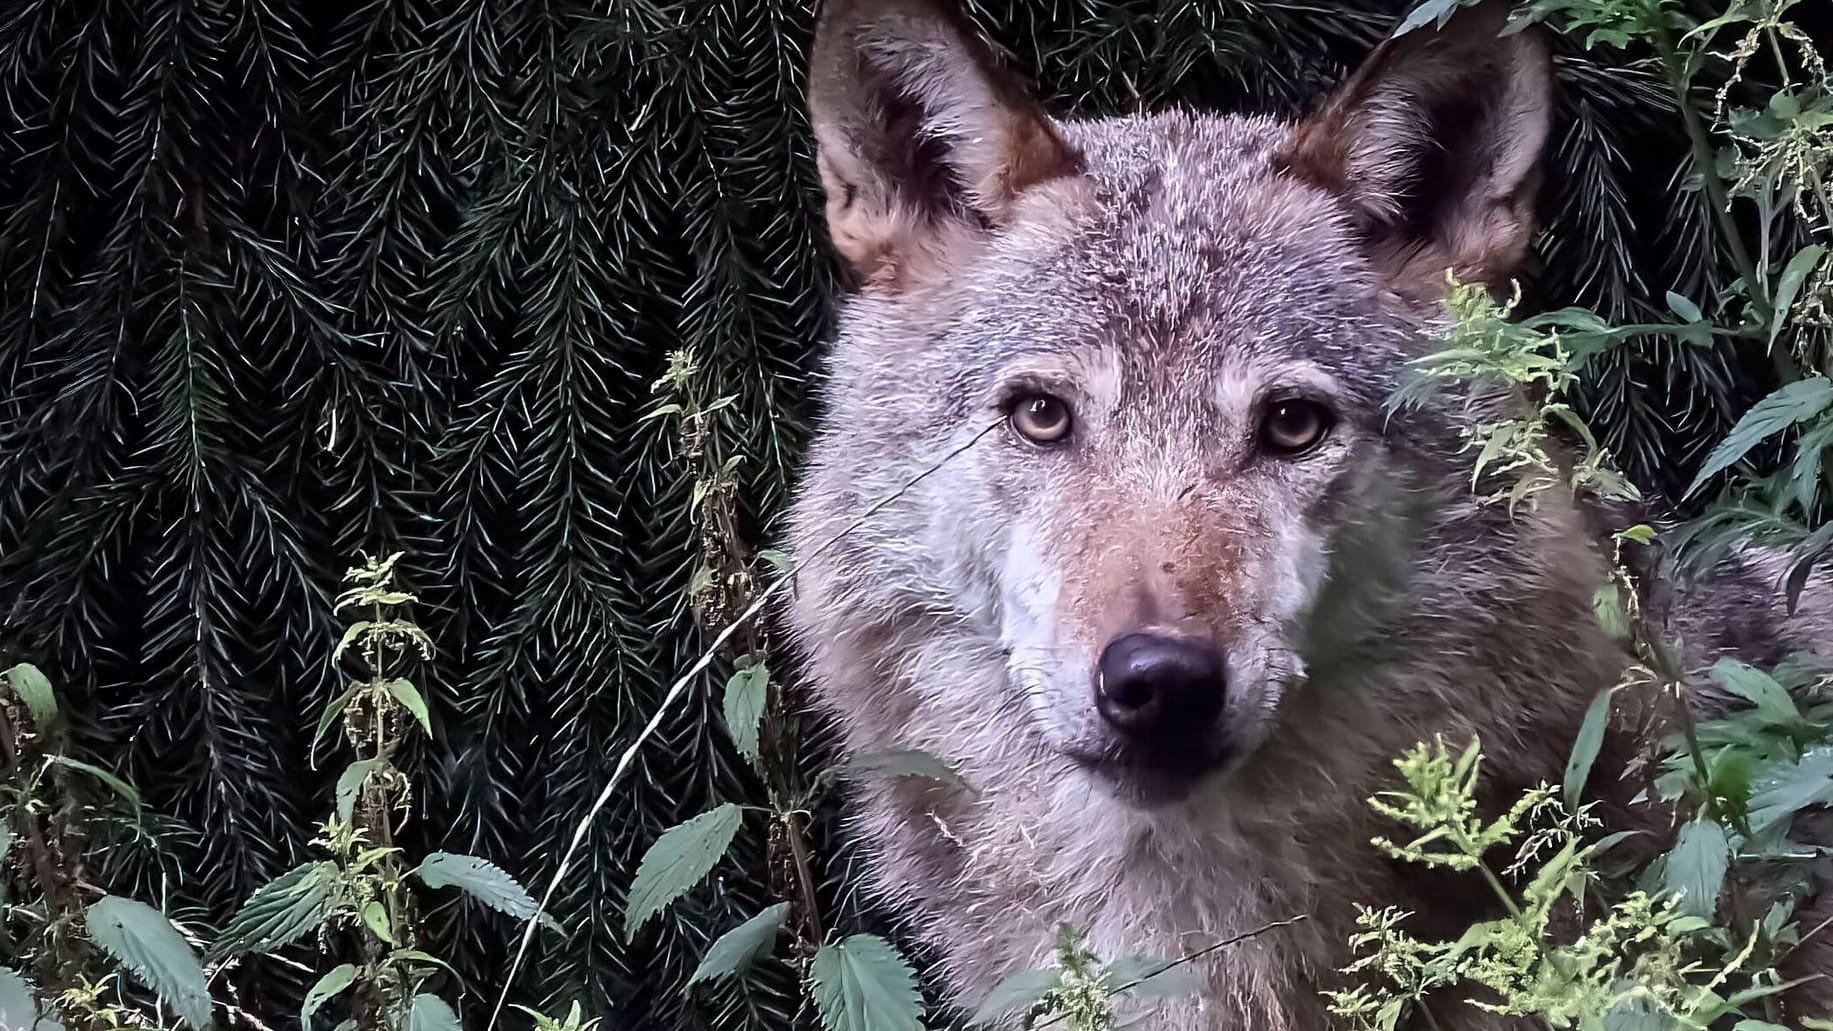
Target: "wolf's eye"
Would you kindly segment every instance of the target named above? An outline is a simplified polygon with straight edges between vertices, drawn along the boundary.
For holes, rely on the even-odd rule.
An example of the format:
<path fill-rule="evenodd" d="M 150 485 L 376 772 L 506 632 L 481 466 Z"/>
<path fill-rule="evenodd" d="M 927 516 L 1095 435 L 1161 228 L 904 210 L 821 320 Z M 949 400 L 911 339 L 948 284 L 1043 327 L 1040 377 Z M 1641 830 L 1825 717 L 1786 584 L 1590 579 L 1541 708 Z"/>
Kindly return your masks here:
<path fill-rule="evenodd" d="M 1069 407 L 1064 401 L 1046 394 L 1032 394 L 1019 397 L 1010 409 L 1009 422 L 1019 435 L 1036 444 L 1050 444 L 1058 442 L 1068 436 L 1073 420 Z"/>
<path fill-rule="evenodd" d="M 1316 402 L 1295 398 L 1275 402 L 1268 409 L 1261 426 L 1260 436 L 1263 448 L 1272 453 L 1284 457 L 1293 457 L 1310 450 L 1322 441 L 1333 425 L 1334 417 L 1328 408 Z"/>

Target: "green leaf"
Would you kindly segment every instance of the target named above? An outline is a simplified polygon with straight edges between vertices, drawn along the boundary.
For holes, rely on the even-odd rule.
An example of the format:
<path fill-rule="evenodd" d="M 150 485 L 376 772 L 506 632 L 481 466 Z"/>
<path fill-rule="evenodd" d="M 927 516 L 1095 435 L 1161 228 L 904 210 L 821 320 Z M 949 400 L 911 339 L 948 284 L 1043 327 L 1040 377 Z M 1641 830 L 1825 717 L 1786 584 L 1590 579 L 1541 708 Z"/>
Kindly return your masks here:
<path fill-rule="evenodd" d="M 412 1002 L 406 1031 L 464 1031 L 456 1015 L 445 1001 L 434 995 L 423 993 L 415 996 Z"/>
<path fill-rule="evenodd" d="M 456 887 L 484 905 L 519 920 L 526 920 L 534 916 L 539 906 L 536 900 L 508 873 L 485 859 L 467 855 L 436 852 L 427 856 L 414 872 L 429 888 Z M 560 926 L 549 914 L 543 913 L 540 922 L 551 929 L 560 931 Z"/>
<path fill-rule="evenodd" d="M 404 678 L 395 678 L 386 682 L 385 687 L 393 697 L 413 714 L 427 735 L 431 736 L 430 714 L 426 702 L 417 689 L 410 681 Z"/>
<path fill-rule="evenodd" d="M 1798 812 L 1811 806 L 1833 803 L 1833 746 L 1819 746 L 1804 753 L 1799 762 L 1771 764 L 1755 781 L 1749 803 L 1749 819 L 1752 831 L 1759 835 L 1790 819 Z"/>
<path fill-rule="evenodd" d="M 369 776 L 384 760 L 378 756 L 369 759 L 359 760 L 350 764 L 340 776 L 335 788 L 336 808 L 339 819 L 346 824 L 352 820 L 354 807 L 363 786 Z"/>
<path fill-rule="evenodd" d="M 1647 524 L 1638 524 L 1620 532 L 1617 536 L 1644 545 L 1651 543 L 1656 537 L 1656 531 Z"/>
<path fill-rule="evenodd" d="M 49 680 L 36 666 L 28 663 L 20 663 L 6 670 L 2 676 L 8 681 L 12 690 L 25 706 L 37 729 L 41 730 L 49 726 L 59 713 L 55 693 Z"/>
<path fill-rule="evenodd" d="M 134 787 L 114 774 L 97 766 L 62 755 L 54 755 L 49 758 L 52 763 L 84 773 L 98 780 L 131 804 L 137 811 L 141 803 L 139 794 Z"/>
<path fill-rule="evenodd" d="M 376 937 L 392 946 L 398 946 L 398 942 L 393 935 L 391 925 L 385 908 L 380 901 L 373 900 L 364 904 L 360 912 L 361 919 Z"/>
<path fill-rule="evenodd" d="M 902 777 L 916 777 L 971 790 L 962 776 L 943 760 L 926 751 L 914 749 L 890 749 L 857 753 L 845 763 L 846 770 L 856 776 L 893 778 Z"/>
<path fill-rule="evenodd" d="M 350 625 L 343 634 L 334 649 L 334 657 L 341 657 L 360 635 L 371 629 L 376 624 L 368 620 L 361 620 Z"/>
<path fill-rule="evenodd" d="M 1826 251 L 1823 245 L 1813 244 L 1802 248 L 1793 256 L 1777 280 L 1770 331 L 1769 342 L 1773 349 L 1786 324 L 1787 316 L 1802 285 L 1820 262 Z"/>
<path fill-rule="evenodd" d="M 1688 323 L 1697 323 L 1703 321 L 1703 314 L 1696 304 L 1684 296 L 1672 291 L 1666 291 L 1666 299 L 1669 309 L 1684 321 Z"/>
<path fill-rule="evenodd" d="M 1684 496 L 1690 496 L 1715 475 L 1734 464 L 1759 443 L 1794 424 L 1813 418 L 1833 404 L 1833 381 L 1823 376 L 1815 375 L 1788 384 L 1771 393 L 1751 408 L 1711 452 Z"/>
<path fill-rule="evenodd" d="M 872 935 L 856 934 L 841 941 L 822 945 L 811 962 L 810 975 L 816 1008 L 826 1031 L 921 1031 L 922 1006 L 915 975 L 907 961 L 886 940 Z"/>
<path fill-rule="evenodd" d="M 1580 807 L 1583 790 L 1600 749 L 1607 728 L 1611 703 L 1616 689 L 1610 688 L 1600 693 L 1592 702 L 1588 708 L 1567 763 L 1562 784 L 1562 796 L 1567 811 L 1576 813 Z"/>
<path fill-rule="evenodd" d="M 211 1023 L 211 1004 L 206 979 L 198 957 L 163 913 L 144 903 L 107 894 L 87 908 L 84 917 L 89 939 L 124 966 L 190 1026 L 201 1029 Z"/>
<path fill-rule="evenodd" d="M 1594 615 L 1607 634 L 1614 640 L 1626 640 L 1631 635 L 1626 612 L 1621 602 L 1619 587 L 1614 584 L 1605 584 L 1596 589 L 1593 596 Z"/>
<path fill-rule="evenodd" d="M 768 563 L 782 573 L 791 569 L 793 561 L 790 555 L 783 551 L 776 549 L 766 548 L 760 550 L 756 553 L 758 558 Z"/>
<path fill-rule="evenodd" d="M 1412 32 L 1432 23 L 1435 29 L 1443 27 L 1458 9 L 1473 5 L 1478 0 L 1425 0 L 1408 15 L 1393 31 L 1392 36 L 1396 37 Z"/>
<path fill-rule="evenodd" d="M 331 702 L 321 716 L 310 745 L 316 746 L 347 706 L 352 698 L 367 685 L 355 683 Z"/>
<path fill-rule="evenodd" d="M 742 822 L 743 810 L 735 803 L 724 803 L 663 832 L 644 854 L 634 878 L 626 904 L 626 934 L 632 933 L 646 921 L 702 880 L 728 850 Z"/>
<path fill-rule="evenodd" d="M 786 902 L 772 905 L 721 936 L 712 943 L 701 961 L 687 981 L 688 985 L 721 977 L 739 975 L 774 945 L 784 925 L 790 906 Z"/>
<path fill-rule="evenodd" d="M 1682 912 L 1709 919 L 1716 910 L 1718 896 L 1729 866 L 1730 850 L 1724 829 L 1717 823 L 1703 818 L 1694 820 L 1682 828 L 1676 845 L 1668 856 L 1664 874 L 1663 894 L 1683 893 L 1679 905 Z"/>
<path fill-rule="evenodd" d="M 354 965 L 346 963 L 333 968 L 320 978 L 309 990 L 302 1004 L 301 1013 L 301 1031 L 309 1031 L 312 1025 L 312 1018 L 324 1004 L 354 983 L 358 971 Z"/>
<path fill-rule="evenodd" d="M 1193 995 L 1200 991 L 1201 985 L 1192 968 L 1167 959 L 1151 956 L 1131 956 L 1121 958 L 1108 965 L 1105 978 L 1112 990 L 1136 999 L 1147 1000 L 1160 1000 Z"/>
<path fill-rule="evenodd" d="M 1711 669 L 1712 676 L 1729 691 L 1753 704 L 1759 716 L 1770 724 L 1790 724 L 1800 721 L 1801 715 L 1793 700 L 1786 689 L 1767 673 L 1748 664 L 1729 658 L 1721 658 Z"/>
<path fill-rule="evenodd" d="M 1001 1024 L 1021 1018 L 1042 1002 L 1050 991 L 1061 983 L 1061 970 L 1053 969 L 1018 970 L 1001 979 L 983 998 L 969 1019 L 969 1025 L 973 1027 Z"/>
<path fill-rule="evenodd" d="M 760 723 L 766 706 L 770 681 L 768 667 L 761 661 L 754 661 L 737 668 L 727 683 L 724 698 L 724 715 L 728 730 L 735 746 L 746 759 L 755 764 L 760 761 L 759 744 Z"/>
<path fill-rule="evenodd" d="M 254 951 L 270 952 L 293 942 L 321 925 L 332 909 L 340 875 L 337 865 L 329 861 L 319 861 L 294 868 L 256 891 L 231 918 L 210 953 L 214 958 Z"/>

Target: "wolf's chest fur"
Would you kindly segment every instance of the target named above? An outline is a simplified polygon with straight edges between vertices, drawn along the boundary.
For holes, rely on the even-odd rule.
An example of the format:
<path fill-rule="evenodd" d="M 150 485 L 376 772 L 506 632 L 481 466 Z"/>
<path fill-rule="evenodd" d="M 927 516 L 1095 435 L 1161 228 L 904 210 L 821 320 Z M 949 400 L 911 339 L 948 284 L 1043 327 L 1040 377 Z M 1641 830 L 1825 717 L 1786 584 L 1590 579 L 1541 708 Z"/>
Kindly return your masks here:
<path fill-rule="evenodd" d="M 1378 826 L 1364 800 L 1391 781 L 1384 757 L 1397 753 L 1406 734 L 1392 734 L 1394 753 L 1369 740 L 1333 735 L 1332 727 L 1367 726 L 1376 713 L 1347 699 L 1388 697 L 1381 680 L 1440 676 L 1430 665 L 1361 672 L 1358 683 L 1332 685 L 1333 711 L 1316 713 L 1311 729 L 1271 743 L 1252 769 L 1177 808 L 1144 813 L 1117 805 L 1083 776 L 1010 762 L 1011 749 L 949 750 L 974 793 L 913 780 L 868 786 L 856 801 L 856 825 L 876 856 L 871 873 L 876 891 L 914 916 L 921 934 L 938 948 L 957 1001 L 970 1008 L 1007 973 L 1053 965 L 1057 928 L 1066 923 L 1085 933 L 1087 946 L 1106 961 L 1127 957 L 1177 958 L 1272 924 L 1298 919 L 1209 952 L 1183 972 L 1203 985 L 1195 1001 L 1156 1002 L 1137 1027 L 1167 1031 L 1232 1028 L 1314 1028 L 1327 1026 L 1324 991 L 1341 986 L 1338 972 L 1348 961 L 1356 902 L 1402 906 L 1429 920 L 1471 918 L 1484 897 L 1459 891 L 1449 874 L 1427 883 L 1425 893 L 1373 851 L 1369 839 L 1393 828 Z M 921 742 L 928 727 L 906 726 L 899 740 Z"/>

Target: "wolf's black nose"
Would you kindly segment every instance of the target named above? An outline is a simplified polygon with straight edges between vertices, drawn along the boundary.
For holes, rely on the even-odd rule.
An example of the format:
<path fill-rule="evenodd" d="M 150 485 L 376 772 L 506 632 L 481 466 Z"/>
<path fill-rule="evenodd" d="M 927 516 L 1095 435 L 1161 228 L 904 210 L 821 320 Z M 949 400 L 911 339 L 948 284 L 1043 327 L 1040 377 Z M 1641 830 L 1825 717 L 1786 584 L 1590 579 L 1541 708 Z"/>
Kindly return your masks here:
<path fill-rule="evenodd" d="M 1128 735 L 1155 735 L 1163 733 L 1201 735 L 1220 710 L 1224 699 L 1224 664 L 1222 654 L 1212 645 L 1192 639 L 1135 632 L 1116 638 L 1107 645 L 1099 659 L 1095 702 L 1103 718 L 1114 728 Z"/>

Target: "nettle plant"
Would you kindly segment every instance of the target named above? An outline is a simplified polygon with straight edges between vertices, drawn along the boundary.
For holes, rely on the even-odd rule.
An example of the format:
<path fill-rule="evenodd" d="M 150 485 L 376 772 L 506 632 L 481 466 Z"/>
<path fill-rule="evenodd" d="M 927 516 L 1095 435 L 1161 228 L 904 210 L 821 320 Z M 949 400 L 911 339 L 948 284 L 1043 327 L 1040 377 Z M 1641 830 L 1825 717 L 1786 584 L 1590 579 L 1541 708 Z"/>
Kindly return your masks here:
<path fill-rule="evenodd" d="M 1774 1029 L 1774 997 L 1788 987 L 1775 968 L 1805 936 L 1825 929 L 1799 927 L 1793 911 L 1826 847 L 1788 839 L 1794 817 L 1833 802 L 1833 667 L 1817 656 L 1797 656 L 1768 671 L 1726 658 L 1708 672 L 1720 688 L 1749 705 L 1721 718 L 1697 721 L 1688 706 L 1678 642 L 1662 638 L 1623 552 L 1655 543 L 1655 528 L 1639 523 L 1610 533 L 1614 567 L 1593 598 L 1597 618 L 1626 645 L 1624 676 L 1591 704 L 1560 786 L 1540 785 L 1492 821 L 1476 813 L 1482 743 L 1471 740 L 1456 755 L 1441 738 L 1396 760 L 1401 786 L 1369 800 L 1377 812 L 1414 833 L 1404 842 L 1380 837 L 1371 844 L 1403 863 L 1481 875 L 1505 916 L 1474 924 L 1455 940 L 1427 941 L 1408 932 L 1406 912 L 1361 908 L 1350 989 L 1330 994 L 1333 1012 L 1358 1028 L 1438 1027 L 1430 1005 L 1437 994 L 1456 988 L 1477 1008 L 1536 1019 L 1553 1028 Z M 1467 399 L 1511 389 L 1533 400 L 1530 415 L 1474 424 L 1467 446 L 1476 453 L 1472 483 L 1493 486 L 1482 500 L 1513 507 L 1559 485 L 1611 502 L 1637 497 L 1563 397 L 1589 347 L 1616 334 L 1582 313 L 1564 312 L 1518 322 L 1482 289 L 1453 283 L 1451 311 L 1456 320 L 1443 348 L 1416 363 L 1422 378 L 1396 394 L 1397 405 L 1456 389 Z M 1638 869 L 1605 871 L 1604 858 L 1633 832 L 1606 833 L 1581 795 L 1600 749 L 1613 702 L 1626 691 L 1665 706 L 1673 731 L 1656 743 L 1656 776 L 1638 803 L 1664 806 L 1682 817 L 1673 846 Z M 1761 879 L 1771 900 L 1758 920 L 1739 924 L 1726 888 Z M 1562 463 L 1547 446 L 1555 425 L 1572 431 L 1577 453 Z M 1600 908 L 1594 896 L 1626 880 L 1631 889 Z M 1490 866 L 1495 850 L 1514 847 L 1514 860 L 1501 871 Z"/>
<path fill-rule="evenodd" d="M 1631 551 L 1656 544 L 1655 528 L 1639 523 L 1609 533 L 1616 568 L 1594 597 L 1597 616 L 1627 647 L 1623 680 L 1595 701 L 1578 735 L 1563 786 L 1542 785 L 1492 821 L 1475 813 L 1481 742 L 1423 744 L 1396 762 L 1400 785 L 1370 803 L 1413 835 L 1373 844 L 1405 863 L 1481 874 L 1505 914 L 1445 942 L 1410 935 L 1404 912 L 1363 909 L 1350 989 L 1331 995 L 1334 1012 L 1359 1028 L 1436 1027 L 1431 1000 L 1454 987 L 1480 1008 L 1531 1018 L 1554 1028 L 1778 1028 L 1779 963 L 1816 928 L 1799 927 L 1794 908 L 1826 846 L 1789 840 L 1795 816 L 1833 803 L 1833 672 L 1819 656 L 1795 656 L 1768 670 L 1725 659 L 1708 672 L 1719 688 L 1749 704 L 1722 718 L 1698 721 L 1687 705 L 1680 649 L 1642 609 Z M 1416 363 L 1419 376 L 1395 395 L 1396 406 L 1451 394 L 1466 400 L 1510 390 L 1531 402 L 1528 416 L 1479 423 L 1470 431 L 1474 487 L 1490 503 L 1531 504 L 1538 492 L 1561 485 L 1610 503 L 1638 499 L 1567 399 L 1591 360 L 1630 341 L 1662 336 L 1700 347 L 1726 341 L 1768 353 L 1780 385 L 1745 414 L 1702 463 L 1689 494 L 1722 480 L 1718 499 L 1665 535 L 1677 561 L 1705 565 L 1745 540 L 1789 549 L 1794 560 L 1781 587 L 1793 601 L 1833 538 L 1824 451 L 1833 441 L 1833 381 L 1828 378 L 1833 266 L 1827 259 L 1828 171 L 1833 162 L 1833 82 L 1812 40 L 1786 17 L 1798 0 L 1752 0 L 1714 9 L 1668 0 L 1532 0 L 1520 20 L 1543 20 L 1594 45 L 1650 47 L 1672 87 L 1693 146 L 1693 183 L 1719 228 L 1732 286 L 1703 304 L 1670 292 L 1671 322 L 1615 326 L 1592 311 L 1570 308 L 1515 322 L 1509 303 L 1453 281 L 1445 346 Z M 1614 702 L 1626 691 L 1659 704 L 1673 730 L 1657 743 L 1652 788 L 1637 802 L 1668 807 L 1679 819 L 1673 844 L 1639 869 L 1604 871 L 1606 857 L 1628 834 L 1606 834 L 1581 796 Z M 1741 919 L 1730 903 L 1733 888 L 1754 886 L 1767 905 L 1755 919 Z M 1748 471 L 1760 446 L 1777 439 L 1790 447 L 1772 472 Z M 1768 94 L 1753 87 L 1749 69 L 1760 54 L 1770 57 Z M 1460 4 L 1434 0 L 1408 21 L 1422 26 Z M 1556 460 L 1547 443 L 1558 432 L 1574 444 L 1570 460 Z M 1598 889 L 1625 876 L 1628 889 L 1599 907 Z M 1515 859 L 1500 872 L 1487 865 L 1497 849 L 1513 847 Z M 1790 217 L 1812 237 L 1791 244 Z M 1702 97 L 1702 82 L 1713 74 L 1720 84 Z"/>
<path fill-rule="evenodd" d="M 113 774 L 75 757 L 64 716 L 51 681 L 34 665 L 22 663 L 0 672 L 0 900 L 5 905 L 0 927 L 13 966 L 0 968 L 0 1027 L 10 1031 L 110 1031 L 117 1029 L 205 1028 L 211 1023 L 212 1004 L 196 940 L 158 909 L 142 901 L 110 894 L 93 883 L 84 847 L 101 834 L 144 836 L 138 792 Z"/>
<path fill-rule="evenodd" d="M 421 628 L 398 612 L 416 599 L 392 586 L 397 554 L 350 569 L 345 578 L 354 585 L 337 598 L 336 611 L 352 609 L 364 616 L 350 623 L 335 648 L 334 661 L 351 663 L 363 671 L 324 711 L 314 745 L 336 726 L 354 757 L 337 780 L 334 809 L 312 843 L 326 856 L 291 869 L 255 892 L 229 921 L 210 953 L 215 960 L 272 952 L 317 932 L 327 941 L 346 939 L 359 959 L 332 967 L 308 990 L 299 1016 L 300 1026 L 309 1031 L 320 1011 L 339 1010 L 347 1015 L 336 1028 L 399 1031 L 457 1031 L 461 1026 L 450 1003 L 430 989 L 441 977 L 459 978 L 448 964 L 422 948 L 417 921 L 420 891 L 456 888 L 478 902 L 518 919 L 535 918 L 538 906 L 507 872 L 478 857 L 436 851 L 413 864 L 394 842 L 408 816 L 409 779 L 394 761 L 412 733 L 432 734 L 432 719 L 424 694 L 400 672 L 409 661 L 431 659 L 433 644 Z M 579 1028 L 576 1012 L 570 1024 L 535 1015 L 557 1027 Z"/>

